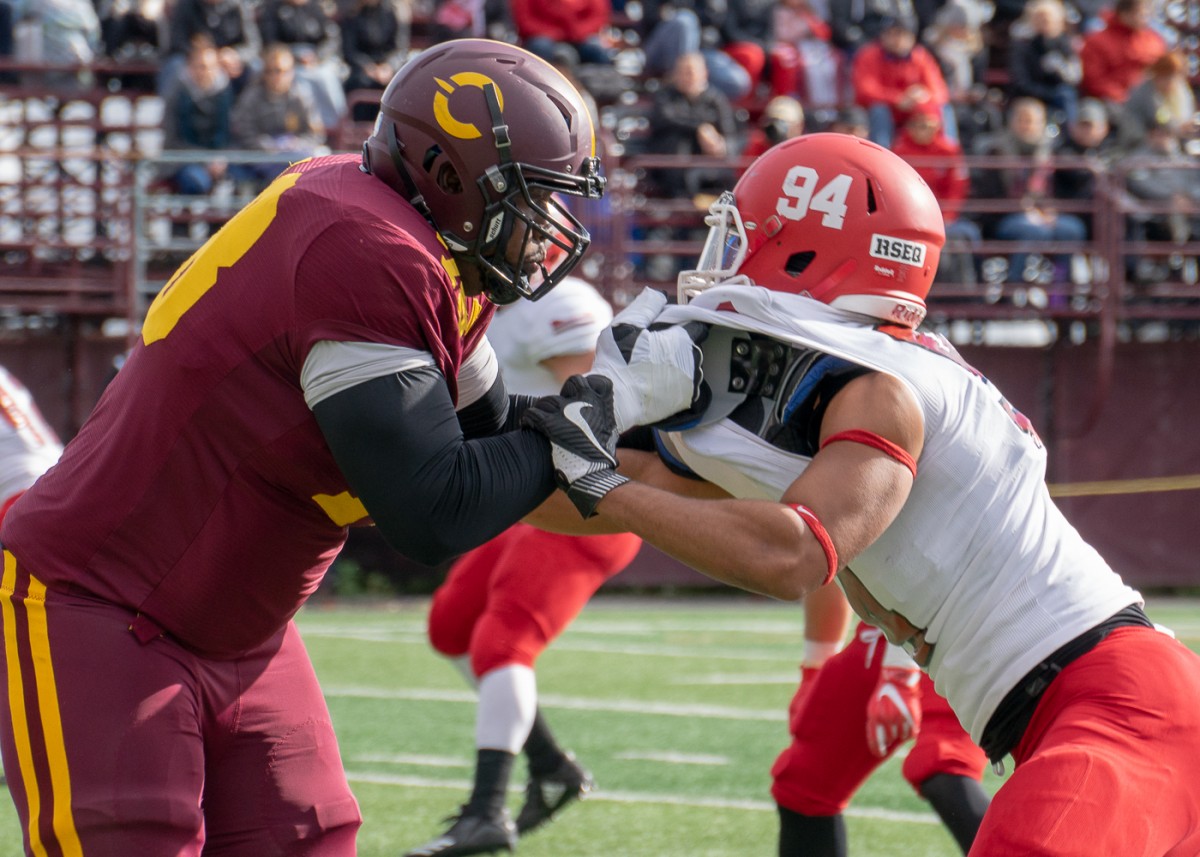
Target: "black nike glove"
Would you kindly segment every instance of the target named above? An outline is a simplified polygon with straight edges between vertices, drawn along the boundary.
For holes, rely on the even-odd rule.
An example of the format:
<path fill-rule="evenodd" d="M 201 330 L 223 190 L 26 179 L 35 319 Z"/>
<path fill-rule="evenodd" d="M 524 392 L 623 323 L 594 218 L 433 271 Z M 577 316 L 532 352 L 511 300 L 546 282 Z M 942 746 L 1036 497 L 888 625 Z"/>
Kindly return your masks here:
<path fill-rule="evenodd" d="M 615 452 L 618 435 L 614 412 L 612 384 L 607 377 L 596 375 L 587 376 L 577 375 L 566 380 L 560 395 L 543 397 L 528 408 L 522 416 L 522 425 L 538 431 L 547 437 L 551 444 L 556 481 L 584 518 L 594 516 L 596 505 L 608 492 L 630 480 L 617 473 Z"/>

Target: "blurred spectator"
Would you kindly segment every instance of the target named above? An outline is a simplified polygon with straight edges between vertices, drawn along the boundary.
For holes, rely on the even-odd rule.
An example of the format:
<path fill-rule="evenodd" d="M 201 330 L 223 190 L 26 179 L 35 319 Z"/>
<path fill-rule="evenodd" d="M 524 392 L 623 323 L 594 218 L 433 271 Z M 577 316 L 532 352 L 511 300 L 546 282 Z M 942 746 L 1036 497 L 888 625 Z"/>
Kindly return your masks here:
<path fill-rule="evenodd" d="M 217 47 L 222 67 L 237 92 L 245 85 L 259 60 L 262 44 L 250 0 L 173 0 L 169 14 L 170 45 L 159 75 L 158 92 L 164 101 L 168 100 L 181 72 L 192 37 L 201 33 L 206 34 Z"/>
<path fill-rule="evenodd" d="M 971 0 L 951 0 L 937 11 L 932 24 L 925 32 L 923 41 L 936 58 L 945 80 L 951 101 L 966 101 L 972 99 L 977 88 L 982 86 L 988 63 L 988 49 L 983 36 L 983 28 L 986 12 Z"/>
<path fill-rule="evenodd" d="M 1063 167 L 1056 168 L 1052 178 L 1053 196 L 1057 199 L 1094 201 L 1097 192 L 1096 171 L 1105 169 L 1116 152 L 1106 106 L 1097 99 L 1083 99 L 1080 103 L 1075 119 L 1066 126 L 1066 132 L 1059 139 L 1055 155 L 1067 158 L 1084 158 L 1089 162 L 1089 166 Z M 1093 216 L 1090 211 L 1079 214 L 1086 227 L 1089 237 L 1093 237 Z"/>
<path fill-rule="evenodd" d="M 981 230 L 975 222 L 961 213 L 961 203 L 969 195 L 970 177 L 960 144 L 945 134 L 942 125 L 942 112 L 934 105 L 927 103 L 918 106 L 910 113 L 893 146 L 893 151 L 909 162 L 929 186 L 940 203 L 947 240 L 963 242 L 971 246 L 977 245 L 982 239 Z M 938 274 L 945 279 L 971 284 L 976 281 L 974 257 L 970 252 L 964 254 L 944 253 Z"/>
<path fill-rule="evenodd" d="M 670 211 L 662 225 L 651 228 L 645 237 L 655 240 L 699 240 L 706 233 L 699 213 L 707 209 L 711 197 L 735 185 L 735 171 L 727 167 L 703 164 L 703 158 L 723 158 L 737 154 L 738 128 L 732 106 L 724 94 L 709 84 L 704 56 L 698 52 L 680 56 L 670 77 L 655 94 L 649 120 L 648 154 L 692 156 L 676 166 L 648 170 L 648 179 L 660 196 L 692 200 L 698 212 L 684 225 L 672 224 Z M 650 279 L 672 280 L 679 271 L 680 257 L 662 254 L 648 257 L 645 269 Z"/>
<path fill-rule="evenodd" d="M 324 128 L 308 88 L 297 83 L 295 76 L 295 62 L 291 50 L 285 45 L 274 44 L 264 49 L 261 64 L 261 76 L 240 93 L 235 103 L 231 121 L 234 144 L 237 148 L 277 153 L 281 156 L 280 161 L 267 164 L 241 165 L 230 166 L 235 178 L 262 184 L 268 182 L 290 162 L 312 156 L 324 142 Z"/>
<path fill-rule="evenodd" d="M 775 0 L 730 0 L 727 14 L 721 32 L 724 53 L 730 56 L 747 71 L 750 79 L 750 91 L 741 101 L 748 106 L 757 98 L 760 86 L 765 83 L 765 71 L 768 66 L 768 49 L 774 42 Z"/>
<path fill-rule="evenodd" d="M 154 64 L 155 69 L 167 49 L 168 39 L 166 0 L 99 0 L 96 4 L 105 54 L 117 62 L 131 61 Z M 155 87 L 155 74 L 125 74 L 115 77 L 121 88 L 153 92 Z"/>
<path fill-rule="evenodd" d="M 1142 143 L 1129 152 L 1130 162 L 1134 165 L 1127 174 L 1126 187 L 1131 197 L 1152 204 L 1141 211 L 1136 211 L 1129 217 L 1129 237 L 1136 241 L 1165 242 L 1177 245 L 1200 239 L 1200 161 L 1184 154 L 1178 125 L 1165 113 L 1158 116 L 1146 127 Z M 1169 278 L 1173 264 L 1191 268 L 1186 279 L 1196 283 L 1196 262 L 1194 257 L 1186 260 L 1176 254 L 1175 259 L 1165 255 L 1165 260 L 1148 256 L 1138 260 L 1131 273 L 1134 281 L 1143 284 L 1158 282 Z"/>
<path fill-rule="evenodd" d="M 742 154 L 748 157 L 756 157 L 778 143 L 803 134 L 805 127 L 805 114 L 801 101 L 786 95 L 779 95 L 771 99 L 765 106 L 758 122 L 748 131 L 747 138 Z"/>
<path fill-rule="evenodd" d="M 844 106 L 836 112 L 826 130 L 830 132 L 847 134 L 865 139 L 869 137 L 869 129 L 867 112 L 860 106 L 851 104 Z"/>
<path fill-rule="evenodd" d="M 692 53 L 679 57 L 668 83 L 655 93 L 649 120 L 650 143 L 648 149 L 651 154 L 692 155 L 722 158 L 737 154 L 738 127 L 731 104 L 724 94 L 709 84 L 706 64 L 702 54 Z M 690 198 L 702 193 L 717 193 L 732 186 L 732 174 L 728 169 L 696 166 L 685 169 L 660 170 L 655 175 L 655 183 L 669 196 Z"/>
<path fill-rule="evenodd" d="M 909 0 L 869 0 L 865 2 L 838 0 L 828 0 L 828 8 L 819 10 L 824 18 L 829 21 L 832 31 L 832 43 L 851 57 L 861 48 L 878 39 L 889 22 L 898 17 L 911 18 L 914 22 L 914 31 L 918 32 L 931 20 L 933 8 L 941 4 L 937 2 L 913 2 Z"/>
<path fill-rule="evenodd" d="M 285 44 L 291 49 L 296 63 L 295 79 L 309 86 L 325 127 L 334 128 L 346 113 L 346 104 L 340 69 L 340 36 L 338 27 L 328 11 L 324 0 L 264 0 L 258 16 L 259 33 L 264 44 Z"/>
<path fill-rule="evenodd" d="M 979 134 L 991 132 L 1003 125 L 1003 110 L 998 104 L 998 90 L 990 90 L 985 80 L 992 54 L 983 29 L 992 11 L 979 0 L 951 0 L 938 10 L 924 36 L 924 42 L 936 59 L 946 81 L 959 142 L 966 152 Z"/>
<path fill-rule="evenodd" d="M 487 18 L 484 0 L 436 0 L 430 34 L 435 43 L 451 39 L 481 37 L 487 33 Z"/>
<path fill-rule="evenodd" d="M 1080 53 L 1083 69 L 1078 91 L 1084 96 L 1099 98 L 1109 103 L 1110 110 L 1126 101 L 1130 91 L 1142 78 L 1144 71 L 1167 51 L 1166 41 L 1150 26 L 1154 0 L 1116 0 L 1113 10 L 1107 17 L 1105 28 L 1085 36 Z"/>
<path fill-rule="evenodd" d="M 1076 47 L 1076 38 L 1067 28 L 1066 9 L 1061 0 L 1030 0 L 1023 16 L 1012 26 L 1009 53 L 1010 92 L 1013 97 L 1026 96 L 1036 98 L 1046 104 L 1057 124 L 1069 124 L 1074 118 L 1079 96 L 1077 88 L 1081 77 L 1082 66 Z"/>
<path fill-rule="evenodd" d="M 612 11 L 611 0 L 511 0 L 510 8 L 519 39 L 526 49 L 548 61 L 552 60 L 558 46 L 567 45 L 576 52 L 580 62 L 591 64 L 608 64 L 612 62 L 611 56 L 601 37 L 612 24 Z"/>
<path fill-rule="evenodd" d="M 1021 166 L 981 167 L 972 173 L 972 196 L 979 199 L 1011 200 L 1019 203 L 1018 211 L 982 218 L 984 235 L 998 240 L 1027 243 L 1045 241 L 1084 242 L 1087 232 L 1084 222 L 1074 214 L 1057 212 L 1050 199 L 1052 170 L 1050 162 L 1055 138 L 1049 132 L 1045 105 L 1039 100 L 1024 96 L 1011 101 L 1006 130 L 981 141 L 977 154 L 1021 157 Z M 1017 252 L 1011 255 L 1007 270 L 985 273 L 985 279 L 1004 279 L 1043 284 L 1067 277 L 1069 253 L 1060 254 L 1056 260 L 1059 270 L 1040 253 Z"/>
<path fill-rule="evenodd" d="M 1186 137 L 1196 133 L 1196 99 L 1188 79 L 1187 60 L 1183 52 L 1175 51 L 1164 54 L 1147 68 L 1145 79 L 1133 89 L 1118 113 L 1119 142 L 1122 148 L 1129 149 L 1135 146 L 1144 138 L 1145 130 L 1155 124 L 1161 124 L 1163 116 Z"/>
<path fill-rule="evenodd" d="M 952 111 L 949 107 L 949 92 L 936 59 L 927 49 L 917 43 L 917 19 L 912 16 L 903 15 L 883 20 L 879 37 L 861 48 L 853 59 L 852 76 L 856 102 L 867 109 L 871 140 L 890 149 L 897 126 L 902 124 L 917 105 L 930 103 L 942 111 L 944 133 L 957 140 L 957 129 Z"/>
<path fill-rule="evenodd" d="M 642 26 L 646 34 L 643 45 L 645 75 L 657 77 L 673 74 L 678 59 L 684 54 L 701 53 L 705 60 L 709 82 L 731 102 L 738 102 L 750 94 L 752 87 L 751 77 L 744 67 L 721 49 L 725 45 L 723 35 L 729 8 L 723 0 L 673 0 L 669 3 L 662 0 L 644 0 Z"/>
<path fill-rule="evenodd" d="M 394 3 L 389 0 L 357 0 L 355 7 L 341 19 L 341 39 L 343 58 L 349 69 L 343 88 L 347 94 L 360 90 L 384 90 L 404 60 L 404 49 L 408 39 L 408 26 L 400 17 Z M 378 100 L 351 105 L 353 121 L 373 121 L 378 111 Z"/>
<path fill-rule="evenodd" d="M 839 83 L 841 72 L 842 55 L 830 42 L 831 28 L 809 0 L 780 0 L 774 11 L 774 42 L 771 49 L 771 93 L 778 95 L 796 96 L 812 107 L 835 107 L 842 101 Z"/>
<path fill-rule="evenodd" d="M 29 28 L 29 32 L 37 34 L 37 56 L 29 58 L 51 64 L 74 65 L 86 65 L 93 62 L 102 49 L 100 25 L 92 0 L 12 0 L 13 12 L 15 21 Z M 74 87 L 91 85 L 90 72 L 47 72 L 36 75 L 28 74 L 22 75 L 22 81 L 39 80 L 48 85 Z"/>
<path fill-rule="evenodd" d="M 164 148 L 174 150 L 207 150 L 218 151 L 230 148 L 232 143 L 231 120 L 234 102 L 233 89 L 220 63 L 217 49 L 206 35 L 200 34 L 195 37 L 179 82 L 171 99 L 166 103 L 164 113 Z M 186 164 L 177 167 L 171 177 L 177 193 L 204 195 L 211 193 L 216 182 L 226 176 L 227 161 L 215 156 L 204 163 Z"/>

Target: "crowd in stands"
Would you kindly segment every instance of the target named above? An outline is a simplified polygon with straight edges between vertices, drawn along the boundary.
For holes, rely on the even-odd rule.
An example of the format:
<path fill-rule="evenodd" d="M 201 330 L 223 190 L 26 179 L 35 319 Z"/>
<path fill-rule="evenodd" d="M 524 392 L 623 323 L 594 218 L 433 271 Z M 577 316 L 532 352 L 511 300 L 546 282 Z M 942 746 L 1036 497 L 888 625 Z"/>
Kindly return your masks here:
<path fill-rule="evenodd" d="M 782 138 L 816 130 L 849 130 L 893 149 L 917 166 L 943 202 L 956 280 L 1050 280 L 1069 276 L 1070 254 L 1016 253 L 1005 271 L 989 271 L 969 249 L 986 241 L 1077 242 L 1092 238 L 1092 216 L 1085 205 L 1062 205 L 1062 200 L 1087 201 L 1097 192 L 1095 167 L 1142 156 L 1120 170 L 1123 192 L 1147 205 L 1129 224 L 1130 239 L 1184 244 L 1200 240 L 1200 114 L 1196 114 L 1195 22 L 1171 19 L 1171 4 L 1154 0 L 694 0 L 59 0 L 0 0 L 0 73 L 21 81 L 40 62 L 48 65 L 37 80 L 62 87 L 97 85 L 145 92 L 163 99 L 165 145 L 180 150 L 238 149 L 277 153 L 281 162 L 330 148 L 348 148 L 375 114 L 373 100 L 408 56 L 433 40 L 480 35 L 518 43 L 570 73 L 595 102 L 600 127 L 613 131 L 619 115 L 637 115 L 639 133 L 609 136 L 610 155 L 648 154 L 691 156 L 692 169 L 650 169 L 643 178 L 657 196 L 703 203 L 737 177 L 730 160 L 757 154 Z M 232 167 L 218 159 L 176 167 L 170 178 L 179 194 L 208 194 L 222 181 L 264 181 L 278 164 Z M 1008 210 L 972 210 L 970 202 L 1007 200 Z M 1140 280 L 1172 274 L 1145 265 L 1129 272 Z M 1000 157 L 1003 168 L 974 167 L 975 156 Z M 686 239 L 690 233 L 670 225 L 662 236 Z M 1065 154 L 1083 165 L 1055 166 Z"/>

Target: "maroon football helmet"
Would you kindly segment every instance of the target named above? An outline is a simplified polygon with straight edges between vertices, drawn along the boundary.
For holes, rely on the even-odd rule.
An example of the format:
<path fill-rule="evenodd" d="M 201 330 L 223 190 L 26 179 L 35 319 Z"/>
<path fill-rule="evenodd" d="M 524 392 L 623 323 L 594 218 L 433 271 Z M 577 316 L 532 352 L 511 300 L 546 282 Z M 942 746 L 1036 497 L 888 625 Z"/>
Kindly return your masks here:
<path fill-rule="evenodd" d="M 535 300 L 565 278 L 580 260 L 590 241 L 588 232 L 560 201 L 559 195 L 600 199 L 604 190 L 591 115 L 574 86 L 549 63 L 522 49 L 488 39 L 451 40 L 427 49 L 402 66 L 384 91 L 374 131 L 364 144 L 363 165 L 425 214 L 457 257 L 478 264 L 484 277 L 484 291 L 495 303 L 509 303 L 523 296 Z M 508 260 L 505 253 L 515 228 L 557 246 L 566 256 L 551 272 L 538 260 Z M 543 276 L 536 288 L 530 284 L 531 273 Z"/>

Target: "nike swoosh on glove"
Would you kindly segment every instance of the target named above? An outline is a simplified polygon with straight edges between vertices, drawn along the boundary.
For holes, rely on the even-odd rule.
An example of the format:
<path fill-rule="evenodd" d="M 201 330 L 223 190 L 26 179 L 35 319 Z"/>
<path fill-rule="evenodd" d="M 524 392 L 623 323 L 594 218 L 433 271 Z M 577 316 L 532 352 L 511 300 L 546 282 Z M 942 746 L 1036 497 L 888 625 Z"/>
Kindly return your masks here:
<path fill-rule="evenodd" d="M 540 432 L 550 440 L 556 481 L 584 518 L 593 516 L 597 504 L 608 492 L 630 480 L 617 473 L 615 452 L 618 436 L 613 409 L 612 383 L 607 377 L 596 375 L 568 377 L 559 395 L 543 397 L 531 405 L 522 416 L 522 425 Z"/>
<path fill-rule="evenodd" d="M 708 325 L 698 322 L 677 325 L 655 324 L 655 320 L 667 303 L 666 294 L 647 287 L 636 299 L 614 317 L 612 325 L 599 336 L 593 372 L 611 379 L 613 386 L 616 419 L 619 434 L 634 426 L 658 424 L 670 417 L 670 425 L 660 426 L 678 431 L 698 419 L 711 399 L 711 392 L 703 382 L 702 353 L 698 345 L 708 334 Z"/>
<path fill-rule="evenodd" d="M 878 758 L 886 758 L 902 743 L 915 735 L 919 731 L 922 712 L 920 701 L 920 670 L 915 668 L 883 666 L 877 685 L 868 702 L 866 731 L 869 748 Z"/>

